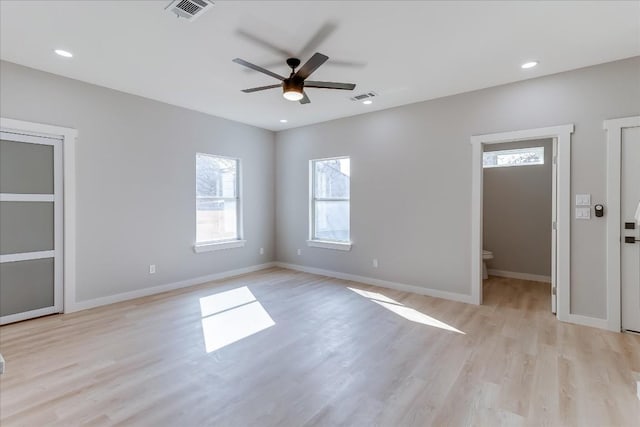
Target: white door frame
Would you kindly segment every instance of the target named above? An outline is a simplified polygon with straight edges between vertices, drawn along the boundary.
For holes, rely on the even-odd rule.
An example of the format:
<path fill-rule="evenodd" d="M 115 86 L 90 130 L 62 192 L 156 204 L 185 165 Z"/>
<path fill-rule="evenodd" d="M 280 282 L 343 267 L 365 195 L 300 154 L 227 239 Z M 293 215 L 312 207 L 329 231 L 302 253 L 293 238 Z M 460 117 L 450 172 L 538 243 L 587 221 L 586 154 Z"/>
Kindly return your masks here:
<path fill-rule="evenodd" d="M 470 141 L 472 145 L 472 173 L 471 276 L 471 292 L 472 300 L 477 304 L 482 304 L 482 261 L 483 239 L 482 232 L 483 214 L 482 210 L 483 202 L 483 178 L 482 159 L 483 145 L 537 139 L 557 139 L 557 152 L 556 156 L 557 174 L 556 208 L 557 210 L 556 227 L 557 238 L 556 249 L 557 316 L 559 320 L 570 321 L 570 238 L 571 205 L 570 170 L 571 152 L 570 141 L 574 128 L 573 124 L 557 126 L 473 136 Z"/>
<path fill-rule="evenodd" d="M 640 116 L 604 120 L 603 127 L 607 133 L 607 190 L 606 203 L 607 255 L 606 273 L 607 281 L 607 318 L 606 325 L 608 330 L 620 332 L 621 328 L 621 286 L 620 271 L 621 233 L 620 228 L 621 202 L 620 198 L 621 184 L 621 172 L 622 128 L 640 127 Z"/>
<path fill-rule="evenodd" d="M 78 131 L 74 129 L 0 117 L 0 128 L 4 131 L 28 135 L 58 138 L 62 140 L 63 185 L 64 202 L 63 239 L 64 264 L 63 269 L 63 312 L 73 311 L 76 300 L 76 202 L 75 159 L 75 145 Z"/>
<path fill-rule="evenodd" d="M 0 263 L 46 259 L 53 259 L 53 300 L 52 305 L 3 316 L 0 316 L 0 325 L 16 322 L 55 313 L 63 312 L 63 263 L 64 259 L 63 246 L 63 220 L 64 216 L 63 205 L 63 181 L 62 140 L 58 137 L 47 137 L 28 135 L 23 133 L 11 132 L 0 128 L 0 138 L 20 143 L 43 145 L 51 147 L 53 152 L 53 194 L 32 194 L 0 193 L 0 201 L 7 202 L 45 202 L 53 204 L 53 227 L 54 233 L 53 246 L 52 250 L 32 251 L 0 255 Z"/>

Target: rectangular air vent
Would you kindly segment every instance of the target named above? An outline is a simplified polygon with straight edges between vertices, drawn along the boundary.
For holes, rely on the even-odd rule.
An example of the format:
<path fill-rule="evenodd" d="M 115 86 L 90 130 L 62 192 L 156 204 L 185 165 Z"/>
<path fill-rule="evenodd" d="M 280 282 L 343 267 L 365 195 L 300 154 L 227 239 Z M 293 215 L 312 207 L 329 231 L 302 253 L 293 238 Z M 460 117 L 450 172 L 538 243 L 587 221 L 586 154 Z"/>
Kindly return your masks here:
<path fill-rule="evenodd" d="M 178 17 L 184 18 L 191 22 L 208 10 L 213 6 L 213 2 L 206 0 L 173 0 L 165 9 L 173 13 Z"/>
<path fill-rule="evenodd" d="M 378 95 L 374 92 L 368 92 L 366 93 L 360 94 L 350 98 L 353 101 L 363 101 L 363 100 L 377 96 Z"/>

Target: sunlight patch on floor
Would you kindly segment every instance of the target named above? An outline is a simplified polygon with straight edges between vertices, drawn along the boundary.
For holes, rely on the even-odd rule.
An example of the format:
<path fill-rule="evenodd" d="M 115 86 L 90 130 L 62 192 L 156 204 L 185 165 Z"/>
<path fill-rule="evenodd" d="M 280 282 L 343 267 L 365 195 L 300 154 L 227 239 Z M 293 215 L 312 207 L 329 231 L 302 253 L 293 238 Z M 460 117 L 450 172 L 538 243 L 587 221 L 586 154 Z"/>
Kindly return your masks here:
<path fill-rule="evenodd" d="M 275 325 L 274 321 L 246 286 L 239 288 L 200 298 L 200 303 L 202 319 L 202 328 L 204 337 L 206 352 L 210 353 Z"/>
<path fill-rule="evenodd" d="M 441 321 L 402 304 L 382 294 L 349 287 L 350 290 L 366 298 L 392 312 L 410 321 L 426 325 L 461 334 L 465 334 L 465 333 Z"/>

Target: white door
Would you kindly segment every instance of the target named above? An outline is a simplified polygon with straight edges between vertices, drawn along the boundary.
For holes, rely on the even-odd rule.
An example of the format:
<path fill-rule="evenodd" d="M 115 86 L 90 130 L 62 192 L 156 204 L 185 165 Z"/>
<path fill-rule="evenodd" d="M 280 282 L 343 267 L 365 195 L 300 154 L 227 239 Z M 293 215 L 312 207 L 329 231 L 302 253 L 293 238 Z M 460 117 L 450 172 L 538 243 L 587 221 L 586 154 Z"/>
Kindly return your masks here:
<path fill-rule="evenodd" d="M 0 135 L 0 324 L 8 323 L 59 312 L 63 310 L 63 254 L 62 139 L 2 131 Z"/>
<path fill-rule="evenodd" d="M 638 221 L 634 217 L 640 203 L 640 127 L 630 127 L 621 129 L 621 186 L 620 190 L 621 214 L 621 254 L 620 262 L 622 330 L 640 331 L 640 237 Z"/>

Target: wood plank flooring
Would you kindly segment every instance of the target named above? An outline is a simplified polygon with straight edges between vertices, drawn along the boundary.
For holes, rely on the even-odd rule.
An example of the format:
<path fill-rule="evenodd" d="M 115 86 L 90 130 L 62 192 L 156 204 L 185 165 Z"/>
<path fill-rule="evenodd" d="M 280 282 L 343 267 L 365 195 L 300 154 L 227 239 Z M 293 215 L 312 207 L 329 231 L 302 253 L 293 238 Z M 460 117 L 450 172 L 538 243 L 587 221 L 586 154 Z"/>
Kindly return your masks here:
<path fill-rule="evenodd" d="M 56 425 L 199 426 L 466 426 L 640 426 L 640 403 L 636 396 L 633 372 L 640 372 L 640 336 L 613 333 L 559 322 L 549 312 L 549 285 L 494 277 L 485 282 L 484 306 L 475 306 L 275 268 L 227 280 L 67 315 L 48 317 L 0 327 L 0 349 L 6 360 L 6 373 L 0 377 L 0 423 L 3 427 Z M 208 353 L 205 335 L 209 326 L 232 341 L 234 333 L 248 336 Z M 248 322 L 240 328 L 224 319 L 233 319 L 234 313 L 241 313 L 234 321 Z M 274 324 L 265 323 L 264 311 Z"/>

